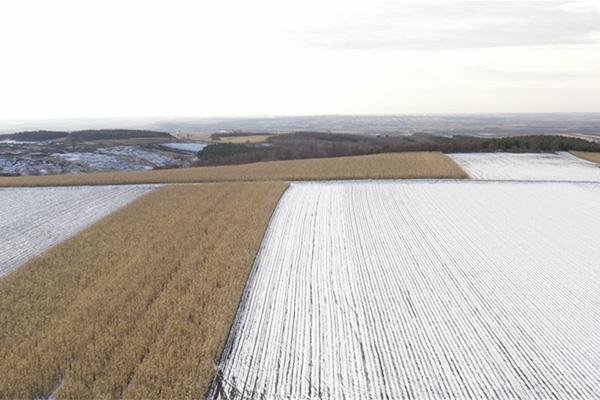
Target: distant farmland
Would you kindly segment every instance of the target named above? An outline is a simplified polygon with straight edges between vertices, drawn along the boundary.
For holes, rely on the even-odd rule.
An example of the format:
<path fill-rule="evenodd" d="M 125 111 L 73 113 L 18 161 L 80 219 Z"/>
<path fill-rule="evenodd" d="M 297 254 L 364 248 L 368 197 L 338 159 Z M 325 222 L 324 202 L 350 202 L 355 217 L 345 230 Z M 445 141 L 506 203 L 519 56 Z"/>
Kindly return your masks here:
<path fill-rule="evenodd" d="M 35 186 L 111 185 L 116 184 L 167 183 L 219 182 L 228 181 L 318 180 L 341 179 L 384 179 L 407 178 L 466 178 L 466 175 L 456 163 L 443 154 L 436 152 L 418 152 L 332 158 L 261 162 L 241 165 L 191 168 L 136 172 L 98 173 L 83 175 L 69 175 L 8 177 L 0 178 L 0 187 Z"/>
<path fill-rule="evenodd" d="M 279 203 L 261 248 L 211 393 L 214 399 L 484 399 L 590 399 L 600 397 L 600 318 L 600 276 L 598 266 L 600 255 L 600 184 L 464 182 L 408 182 L 293 184 Z"/>
<path fill-rule="evenodd" d="M 0 399 L 46 398 L 51 395 L 55 399 L 141 398 L 200 398 L 205 392 L 212 377 L 214 364 L 221 352 L 251 266 L 270 215 L 286 185 L 281 183 L 228 184 L 164 187 L 147 194 L 0 279 Z"/>
<path fill-rule="evenodd" d="M 244 143 L 258 143 L 265 142 L 268 138 L 272 136 L 267 134 L 263 135 L 253 134 L 255 135 L 223 135 L 213 134 L 211 137 L 212 140 L 221 143 L 237 143 L 235 144 Z"/>

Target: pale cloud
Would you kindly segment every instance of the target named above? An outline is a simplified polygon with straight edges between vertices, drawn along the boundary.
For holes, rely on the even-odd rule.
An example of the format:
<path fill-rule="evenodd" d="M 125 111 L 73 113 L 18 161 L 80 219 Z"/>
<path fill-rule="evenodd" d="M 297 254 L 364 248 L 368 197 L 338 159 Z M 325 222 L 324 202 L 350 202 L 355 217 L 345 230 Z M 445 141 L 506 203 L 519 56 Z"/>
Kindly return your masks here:
<path fill-rule="evenodd" d="M 504 46 L 522 46 L 599 43 L 600 23 L 600 8 L 597 4 L 584 2 L 546 1 L 513 2 L 509 1 L 482 1 L 476 2 L 454 1 L 426 1 L 405 3 L 390 1 L 377 1 L 366 5 L 362 3 L 349 3 L 349 7 L 340 7 L 339 13 L 333 15 L 308 17 L 310 27 L 288 32 L 296 39 L 310 46 L 345 49 L 362 49 L 385 48 L 418 49 L 478 48 Z"/>

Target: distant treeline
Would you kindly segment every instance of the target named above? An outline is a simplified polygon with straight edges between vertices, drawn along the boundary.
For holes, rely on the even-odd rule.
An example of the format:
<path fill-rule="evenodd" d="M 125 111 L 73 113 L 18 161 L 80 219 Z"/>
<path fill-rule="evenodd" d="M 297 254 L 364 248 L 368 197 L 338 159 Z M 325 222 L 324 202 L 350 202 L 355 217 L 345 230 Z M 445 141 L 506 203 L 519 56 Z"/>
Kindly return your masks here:
<path fill-rule="evenodd" d="M 595 152 L 600 151 L 600 143 L 593 142 L 578 138 L 556 135 L 530 135 L 526 136 L 519 136 L 496 138 L 482 138 L 466 136 L 455 136 L 451 138 L 447 138 L 442 145 L 441 151 L 450 153 L 455 152 L 512 152 L 516 153 L 523 152 L 545 152 L 568 151 L 572 150 L 579 151 L 590 151 Z"/>
<path fill-rule="evenodd" d="M 69 132 L 65 131 L 50 131 L 46 130 L 21 132 L 10 134 L 0 135 L 0 140 L 31 141 L 31 142 L 38 141 L 61 140 L 61 139 L 68 140 L 90 141 L 97 140 L 113 140 L 139 138 L 173 138 L 169 133 L 163 132 L 144 130 L 116 129 L 100 129 L 98 130 L 81 130 Z"/>
<path fill-rule="evenodd" d="M 209 145 L 198 153 L 198 165 L 216 165 L 239 164 L 266 161 L 347 156 L 399 152 L 422 151 L 439 151 L 447 153 L 468 152 L 547 152 L 577 150 L 582 151 L 600 151 L 600 144 L 572 137 L 543 135 L 520 136 L 503 138 L 482 138 L 466 136 L 442 137 L 424 134 L 417 134 L 409 136 L 372 136 L 348 134 L 338 134 L 315 132 L 298 132 L 290 134 L 274 135 L 263 144 L 232 144 L 222 143 Z"/>

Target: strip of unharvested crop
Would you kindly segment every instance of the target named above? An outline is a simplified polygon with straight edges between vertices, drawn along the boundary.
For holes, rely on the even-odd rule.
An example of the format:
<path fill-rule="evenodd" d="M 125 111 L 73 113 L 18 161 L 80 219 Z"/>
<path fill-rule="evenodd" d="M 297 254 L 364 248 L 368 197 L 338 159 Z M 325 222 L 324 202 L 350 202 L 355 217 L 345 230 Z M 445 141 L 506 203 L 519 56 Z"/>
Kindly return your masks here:
<path fill-rule="evenodd" d="M 9 272 L 34 255 L 40 253 L 56 243 L 61 241 L 153 188 L 149 186 L 119 186 L 112 187 L 37 188 L 0 189 L 0 277 Z"/>
<path fill-rule="evenodd" d="M 52 394 L 54 398 L 198 398 L 203 395 L 212 376 L 213 364 L 221 352 L 251 265 L 270 215 L 286 185 L 282 183 L 227 184 L 163 187 L 149 193 L 29 262 L 0 280 L 0 398 L 30 398 Z"/>
<path fill-rule="evenodd" d="M 453 154 L 449 156 L 455 161 L 468 173 L 471 178 L 487 180 L 515 180 L 538 181 L 583 181 L 600 182 L 600 168 L 589 162 L 577 158 L 566 152 L 557 153 L 522 154 L 500 153 L 485 153 Z"/>
<path fill-rule="evenodd" d="M 223 399 L 586 399 L 600 398 L 600 266 L 600 184 L 454 182 L 427 183 L 409 182 L 293 184 L 281 200 L 270 223 L 220 367 L 221 376 L 213 385 L 211 397 Z"/>
<path fill-rule="evenodd" d="M 466 175 L 456 163 L 443 154 L 436 152 L 420 152 L 332 158 L 263 162 L 242 165 L 207 167 L 135 172 L 101 173 L 82 175 L 60 175 L 52 176 L 10 177 L 0 178 L 0 186 L 56 186 L 147 183 L 181 183 L 237 181 L 314 180 L 345 179 L 433 178 L 466 178 Z"/>
<path fill-rule="evenodd" d="M 594 152 L 593 152 L 572 151 L 570 152 L 575 156 L 585 160 L 599 164 L 600 164 L 600 153 Z"/>

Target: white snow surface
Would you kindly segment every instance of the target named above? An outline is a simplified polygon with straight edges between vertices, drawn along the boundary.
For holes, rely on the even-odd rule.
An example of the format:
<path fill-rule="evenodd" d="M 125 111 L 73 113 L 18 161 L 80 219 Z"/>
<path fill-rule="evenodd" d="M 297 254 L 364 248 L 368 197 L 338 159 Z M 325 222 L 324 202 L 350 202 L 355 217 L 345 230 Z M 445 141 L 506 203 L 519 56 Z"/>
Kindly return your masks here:
<path fill-rule="evenodd" d="M 491 180 L 515 180 L 538 181 L 581 181 L 600 182 L 600 165 L 579 158 L 565 152 L 557 153 L 527 153 L 523 154 L 503 153 L 483 153 L 447 154 L 474 179 Z"/>
<path fill-rule="evenodd" d="M 100 148 L 92 152 L 82 152 L 56 153 L 51 156 L 71 162 L 78 162 L 86 164 L 96 170 L 138 170 L 151 169 L 156 166 L 166 166 L 178 163 L 175 159 L 158 152 L 148 150 L 135 146 L 117 146 L 106 148 Z"/>
<path fill-rule="evenodd" d="M 0 140 L 0 144 L 28 144 L 35 143 L 37 142 L 25 141 L 20 141 L 9 139 L 5 139 L 7 140 Z"/>
<path fill-rule="evenodd" d="M 53 245 L 62 241 L 106 215 L 157 186 L 139 186 L 106 186 L 39 188 L 14 188 L 0 189 L 0 277 L 12 271 L 33 256 L 41 253 Z"/>
<path fill-rule="evenodd" d="M 205 148 L 209 144 L 195 143 L 165 143 L 167 144 L 162 144 L 162 146 L 170 148 L 177 150 L 191 152 L 197 152 Z"/>
<path fill-rule="evenodd" d="M 600 399 L 600 184 L 556 182 L 539 183 L 501 182 L 386 182 L 293 183 L 277 206 L 256 259 L 210 394 L 211 398 L 230 399 Z"/>

